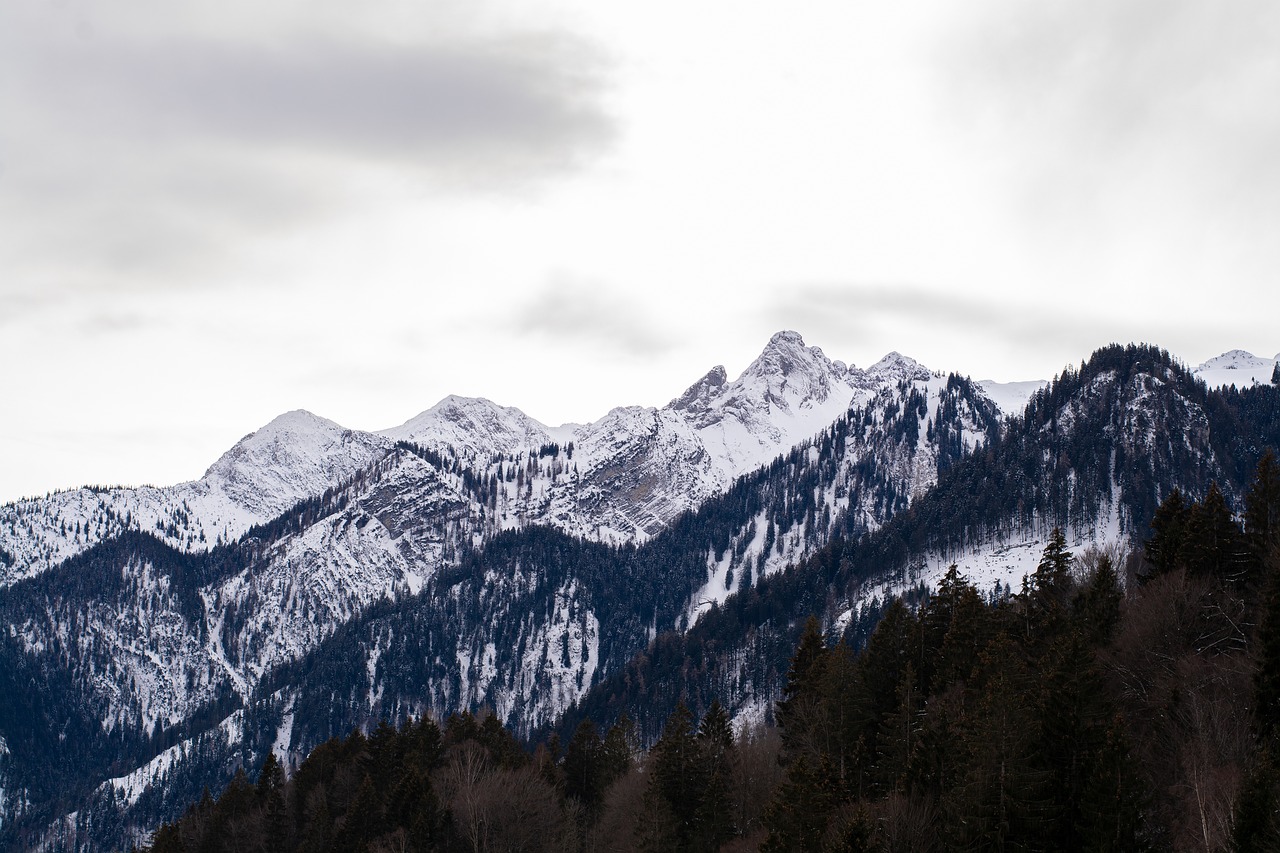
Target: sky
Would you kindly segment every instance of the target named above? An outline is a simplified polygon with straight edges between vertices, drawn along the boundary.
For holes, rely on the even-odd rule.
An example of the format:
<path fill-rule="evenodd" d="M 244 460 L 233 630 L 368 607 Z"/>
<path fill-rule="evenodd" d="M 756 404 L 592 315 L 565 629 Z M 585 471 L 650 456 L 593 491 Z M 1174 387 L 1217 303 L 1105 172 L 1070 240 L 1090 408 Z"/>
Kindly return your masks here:
<path fill-rule="evenodd" d="M 0 8 L 0 501 L 81 484 L 166 484 L 195 478 L 238 439 L 285 411 L 301 407 L 357 430 L 401 424 L 448 394 L 484 396 L 551 424 L 594 420 L 616 405 L 664 405 L 717 363 L 736 376 L 779 329 L 795 329 L 830 357 L 865 367 L 895 349 L 933 368 L 1003 381 L 1048 378 L 1110 341 L 1158 343 L 1191 365 L 1235 347 L 1269 358 L 1280 349 L 1280 53 L 1280 6 L 1266 0 L 989 0 L 899 3 L 558 0 L 7 0 Z"/>

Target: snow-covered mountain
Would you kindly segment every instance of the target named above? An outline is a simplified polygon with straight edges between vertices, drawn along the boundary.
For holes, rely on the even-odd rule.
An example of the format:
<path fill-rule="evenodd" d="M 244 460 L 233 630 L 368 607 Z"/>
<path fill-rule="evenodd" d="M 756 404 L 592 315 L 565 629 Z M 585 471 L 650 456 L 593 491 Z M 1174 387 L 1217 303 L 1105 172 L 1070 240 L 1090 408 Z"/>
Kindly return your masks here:
<path fill-rule="evenodd" d="M 794 332 L 780 332 L 734 382 L 726 382 L 723 366 L 714 369 L 664 408 L 621 407 L 586 425 L 545 426 L 519 410 L 479 398 L 448 397 L 400 426 L 373 433 L 351 430 L 305 411 L 288 412 L 235 444 L 197 481 L 164 488 L 78 489 L 0 506 L 0 586 L 37 574 L 101 541 L 131 529 L 152 532 L 184 551 L 200 551 L 238 538 L 302 501 L 341 485 L 389 451 L 398 442 L 411 443 L 451 458 L 478 479 L 498 481 L 496 502 L 487 523 L 491 529 L 509 529 L 535 523 L 548 523 L 575 535 L 614 543 L 643 542 L 679 515 L 725 489 L 735 479 L 816 434 L 855 404 L 867 401 L 878 389 L 906 380 L 922 381 L 930 372 L 894 352 L 865 372 L 833 361 Z"/>
<path fill-rule="evenodd" d="M 100 542 L 130 530 L 146 531 L 185 551 L 207 551 L 218 543 L 236 541 L 254 526 L 267 523 L 298 503 L 339 485 L 383 455 L 394 443 L 386 438 L 344 428 L 324 418 L 299 410 L 284 414 L 245 437 L 213 463 L 201 479 L 168 487 L 107 488 L 89 487 L 58 492 L 44 498 L 28 498 L 0 506 L 0 587 L 36 575 Z"/>
<path fill-rule="evenodd" d="M 57 661 L 43 676 L 73 699 L 88 731 L 109 732 L 119 751 L 82 773 L 115 791 L 109 778 L 148 779 L 147 762 L 164 758 L 165 773 L 191 772 L 208 755 L 187 747 L 244 709 L 282 753 L 308 748 L 334 724 L 488 704 L 522 730 L 547 723 L 620 668 L 660 630 L 689 628 L 735 593 L 800 562 L 837 536 L 854 539 L 873 532 L 936 489 L 943 474 L 982 448 L 1010 452 L 994 400 L 1036 421 L 1022 437 L 1028 471 L 1092 438 L 1094 431 L 1136 438 L 1115 444 L 1121 461 L 1151 457 L 1151 471 L 1193 471 L 1168 481 L 1191 488 L 1222 468 L 1208 439 L 1203 404 L 1174 367 L 1101 371 L 1064 401 L 1023 382 L 1015 392 L 933 372 L 894 352 L 864 371 L 830 359 L 793 332 L 783 332 L 733 381 L 717 366 L 662 408 L 619 407 L 593 423 L 552 427 L 484 399 L 449 397 L 400 426 L 374 433 L 355 431 L 305 412 L 289 412 L 241 440 L 195 482 L 164 488 L 73 490 L 0 507 L 0 605 L 10 626 L 0 651 L 18 661 Z M 967 540 L 975 555 L 1035 539 L 1061 499 L 1080 536 L 1124 534 L 1141 521 L 1143 506 L 1118 503 L 1116 482 L 1081 467 L 1063 493 L 1028 491 L 1026 517 L 995 519 L 995 530 Z M 929 579 L 932 565 L 961 552 L 942 545 L 920 554 L 908 583 Z M 10 796 L 40 802 L 31 778 L 0 768 Z M 1142 437 L 1164 423 L 1189 449 L 1174 456 Z M 1131 408 L 1098 426 L 1118 399 Z M 0 829 L 18 813 L 0 801 Z M 1155 494 L 1164 480 L 1122 490 Z M 848 598 L 842 619 L 855 619 L 860 604 Z M 260 749 L 237 722 L 244 750 Z"/>
<path fill-rule="evenodd" d="M 1258 384 L 1270 384 L 1280 359 L 1280 353 L 1269 359 L 1255 356 L 1247 351 L 1236 349 L 1210 359 L 1195 368 L 1195 374 L 1211 387 L 1234 385 L 1240 388 Z"/>

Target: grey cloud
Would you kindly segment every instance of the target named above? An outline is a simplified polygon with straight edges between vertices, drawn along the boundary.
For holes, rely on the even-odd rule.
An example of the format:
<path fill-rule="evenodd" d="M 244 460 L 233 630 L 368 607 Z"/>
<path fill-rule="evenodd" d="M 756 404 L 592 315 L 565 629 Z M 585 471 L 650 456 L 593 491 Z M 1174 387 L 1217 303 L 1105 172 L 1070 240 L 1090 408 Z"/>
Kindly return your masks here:
<path fill-rule="evenodd" d="M 289 36 L 232 39 L 192 33 L 125 37 L 101 22 L 87 39 L 53 25 L 61 20 L 32 13 L 35 4 L 16 3 L 0 12 L 0 218 L 6 237 L 0 264 L 8 268 L 0 296 L 38 287 L 67 288 L 79 280 L 137 282 L 192 280 L 252 241 L 339 210 L 370 168 L 398 176 L 397 181 L 430 192 L 525 192 L 584 166 L 610 143 L 615 128 L 602 103 L 608 76 L 601 53 L 566 33 L 445 36 L 413 45 L 384 43 L 369 36 L 308 35 L 302 24 Z"/>
<path fill-rule="evenodd" d="M 1036 363 L 1049 365 L 1041 371 L 1047 376 L 1061 364 L 1077 362 L 1107 343 L 1146 341 L 1178 353 L 1199 351 L 1205 340 L 1218 340 L 1229 346 L 1245 332 L 1261 338 L 1247 323 L 1203 320 L 1191 325 L 1177 318 L 1118 316 L 1086 306 L 1073 306 L 1069 300 L 1012 302 L 965 292 L 950 293 L 913 284 L 850 284 L 803 284 L 778 293 L 762 308 L 761 317 L 776 325 L 795 327 L 818 339 L 867 341 L 909 353 L 927 341 L 953 350 L 971 347 L 976 350 L 1008 352 L 1010 358 L 1029 357 Z M 963 356 L 930 367 L 964 369 Z M 1011 361 L 1007 365 L 1021 372 L 1038 368 Z"/>
<path fill-rule="evenodd" d="M 518 334 L 562 341 L 569 340 L 585 343 L 603 352 L 632 357 L 653 357 L 669 351 L 677 342 L 656 328 L 646 316 L 642 307 L 633 301 L 612 293 L 599 284 L 579 279 L 557 277 L 527 302 L 516 309 L 509 319 L 509 327 Z"/>
<path fill-rule="evenodd" d="M 1222 217 L 1235 226 L 1266 233 L 1280 217 L 1280 113 L 1271 106 L 1280 101 L 1280 66 L 1273 60 L 1280 38 L 1280 6 L 1265 0 L 1216 3 L 1193 0 L 1049 0 L 1033 3 L 999 0 L 974 8 L 969 27 L 950 34 L 937 48 L 942 96 L 954 115 L 988 135 L 988 141 L 1013 159 L 1013 170 L 1022 187 L 1025 214 L 1083 216 L 1117 204 L 1144 204 L 1154 221 L 1168 216 L 1170 203 L 1199 221 Z"/>
<path fill-rule="evenodd" d="M 909 328 L 916 326 L 955 328 L 960 327 L 988 332 L 1016 329 L 1025 315 L 1023 311 L 984 302 L 978 299 L 930 290 L 911 284 L 812 284 L 793 287 L 776 295 L 763 312 L 769 319 L 831 339 L 846 337 L 869 337 L 887 328 Z"/>
<path fill-rule="evenodd" d="M 591 148 L 607 138 L 611 126 L 596 102 L 600 81 L 589 50 L 567 37 L 531 36 L 474 43 L 397 46 L 364 41 L 342 42 L 303 37 L 282 45 L 231 44 L 199 39 L 172 39 L 156 44 L 101 38 L 87 44 L 52 43 L 23 59 L 23 76 L 39 83 L 38 103 L 25 106 L 50 125 L 158 146 L 186 139 L 277 146 L 287 151 L 331 151 L 359 156 L 394 157 L 429 169 L 473 160 L 485 168 L 519 165 L 537 170 L 567 166 L 580 148 Z"/>

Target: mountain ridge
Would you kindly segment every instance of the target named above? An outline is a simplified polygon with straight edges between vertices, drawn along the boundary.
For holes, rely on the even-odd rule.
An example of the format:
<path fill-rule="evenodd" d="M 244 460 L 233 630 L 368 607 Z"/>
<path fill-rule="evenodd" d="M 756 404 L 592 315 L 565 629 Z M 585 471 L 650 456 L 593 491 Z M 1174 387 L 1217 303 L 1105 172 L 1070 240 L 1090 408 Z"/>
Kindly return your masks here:
<path fill-rule="evenodd" d="M 96 503 L 94 541 L 59 518 L 45 529 L 83 545 L 74 559 L 50 557 L 52 573 L 12 577 L 0 600 L 11 629 L 3 650 L 19 671 L 48 665 L 87 733 L 107 721 L 120 750 L 89 763 L 114 775 L 65 777 L 131 793 L 124 813 L 104 799 L 83 813 L 144 822 L 149 795 L 128 779 L 226 773 L 207 754 L 254 762 L 266 747 L 290 754 L 334 733 L 332 727 L 489 704 L 520 730 L 546 725 L 609 678 L 665 631 L 688 632 L 762 589 L 784 609 L 801 601 L 843 632 L 861 630 L 875 615 L 874 601 L 931 580 L 938 561 L 1028 542 L 1056 520 L 1072 522 L 1076 542 L 1135 536 L 1159 491 L 1175 484 L 1193 494 L 1216 476 L 1228 495 L 1275 415 L 1273 386 L 1213 390 L 1155 348 L 1109 347 L 1030 396 L 1022 414 L 1003 421 L 989 395 L 966 378 L 934 374 L 896 353 L 866 371 L 831 361 L 797 335 L 782 334 L 734 384 L 715 368 L 664 408 L 618 407 L 598 421 L 557 437 L 490 401 L 446 397 L 428 421 L 489 417 L 487 439 L 540 443 L 511 454 L 479 441 L 467 447 L 352 432 L 305 411 L 287 413 L 248 437 L 224 467 L 270 465 L 297 450 L 287 437 L 300 430 L 322 458 L 352 447 L 371 461 L 351 474 L 340 465 L 302 466 L 303 480 L 279 479 L 281 491 L 344 477 L 240 535 L 199 538 L 189 503 L 130 524 L 132 508 Z M 742 427 L 764 417 L 778 417 L 760 448 L 783 448 L 734 478 L 697 426 L 730 447 L 724 425 Z M 863 575 L 855 589 L 839 560 L 818 577 L 791 571 L 833 541 L 878 543 L 875 558 L 845 553 Z M 0 761 L 0 789 L 35 785 L 17 753 Z M 767 678 L 742 693 L 741 720 L 767 709 L 772 682 Z M 846 387 L 852 396 L 836 417 L 791 446 L 781 445 L 822 416 Z M 999 466 L 992 486 L 975 459 L 1006 458 L 1037 474 L 1020 479 Z M 943 539 L 913 542 L 909 518 L 929 515 Z M 0 706 L 0 737 L 44 724 L 9 722 Z M 790 650 L 785 625 L 762 633 Z M 0 822 L 21 817 L 12 801 L 0 804 Z M 211 754 L 194 748 L 201 737 L 221 743 Z M 1130 469 L 1152 473 L 1128 482 L 1115 474 Z M 804 577 L 812 590 L 780 594 Z M 888 524 L 908 534 L 875 538 Z M 585 528 L 594 519 L 620 535 Z M 1021 501 L 1011 513 L 1003 492 Z"/>

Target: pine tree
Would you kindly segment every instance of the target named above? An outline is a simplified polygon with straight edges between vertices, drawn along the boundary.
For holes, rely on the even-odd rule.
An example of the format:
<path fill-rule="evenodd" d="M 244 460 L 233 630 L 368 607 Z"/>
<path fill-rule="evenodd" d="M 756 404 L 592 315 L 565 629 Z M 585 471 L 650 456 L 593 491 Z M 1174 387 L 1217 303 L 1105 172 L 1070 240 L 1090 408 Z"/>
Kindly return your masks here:
<path fill-rule="evenodd" d="M 1109 556 L 1103 555 L 1099 560 L 1095 571 L 1087 586 L 1076 599 L 1076 617 L 1078 625 L 1090 642 L 1099 645 L 1107 645 L 1114 635 L 1120 616 L 1120 607 L 1123 597 L 1116 572 Z"/>
<path fill-rule="evenodd" d="M 727 713 L 717 700 L 713 700 L 700 725 L 697 735 L 706 782 L 696 818 L 698 837 L 695 847 L 715 851 L 736 832 L 732 821 L 733 807 L 732 785 L 734 756 L 734 740 Z"/>
<path fill-rule="evenodd" d="M 641 843 L 645 850 L 687 851 L 695 849 L 695 842 L 699 835 L 698 816 L 706 783 L 706 775 L 699 746 L 694 733 L 691 714 L 682 700 L 668 719 L 661 737 L 649 755 L 650 770 L 644 798 L 644 818 L 641 822 Z"/>
<path fill-rule="evenodd" d="M 1235 576 L 1240 568 L 1240 558 L 1242 554 L 1240 530 L 1226 502 L 1225 497 L 1216 483 L 1211 483 L 1203 501 L 1193 506 L 1189 514 L 1183 546 L 1184 561 L 1190 571 L 1198 574 L 1223 578 Z"/>
<path fill-rule="evenodd" d="M 634 724 L 625 711 L 607 733 L 602 747 L 604 767 L 604 784 L 606 788 L 616 780 L 625 775 L 631 768 L 634 762 L 632 742 L 634 735 Z"/>
<path fill-rule="evenodd" d="M 1027 630 L 1029 639 L 1057 629 L 1063 619 L 1067 597 L 1071 587 L 1071 574 L 1072 556 L 1066 547 L 1065 537 L 1060 528 L 1054 528 L 1043 550 L 1041 559 L 1036 570 L 1029 578 L 1024 598 L 1027 611 Z"/>
<path fill-rule="evenodd" d="M 1144 554 L 1152 569 L 1152 574 L 1164 574 L 1179 566 L 1183 557 L 1183 547 L 1189 515 L 1189 509 L 1180 490 L 1175 487 L 1161 503 L 1154 514 L 1151 524 L 1153 536 L 1144 543 Z"/>
<path fill-rule="evenodd" d="M 1152 848 L 1150 834 L 1146 825 L 1151 795 L 1129 747 L 1121 718 L 1116 716 L 1107 724 L 1101 748 L 1093 761 L 1088 780 L 1081 794 L 1076 833 L 1081 849 L 1101 853 L 1141 853 Z"/>
<path fill-rule="evenodd" d="M 577 728 L 566 750 L 563 764 L 566 795 L 575 798 L 590 811 L 598 807 L 603 796 L 605 768 L 604 748 L 595 725 L 590 719 L 584 719 Z"/>
<path fill-rule="evenodd" d="M 764 853 L 806 853 L 820 850 L 830 815 L 837 804 L 835 794 L 836 786 L 833 771 L 824 756 L 815 763 L 808 755 L 802 755 L 793 762 L 765 814 L 763 822 L 769 834 L 761 848 Z"/>
<path fill-rule="evenodd" d="M 1280 466 L 1272 449 L 1268 448 L 1259 460 L 1252 485 L 1245 498 L 1245 510 L 1244 519 L 1246 540 L 1254 558 L 1260 562 L 1280 546 Z"/>
<path fill-rule="evenodd" d="M 776 718 L 782 733 L 784 748 L 790 752 L 813 748 L 812 738 L 821 726 L 822 699 L 822 683 L 829 652 L 825 644 L 817 618 L 811 615 L 806 622 L 796 651 L 792 658 L 782 696 L 776 707 Z"/>

